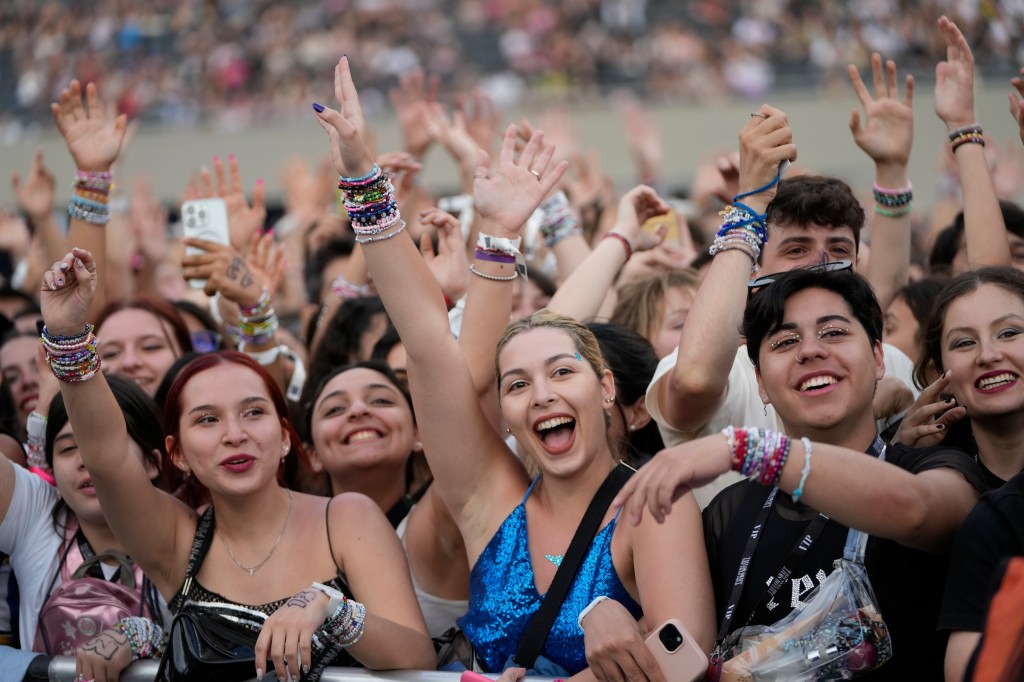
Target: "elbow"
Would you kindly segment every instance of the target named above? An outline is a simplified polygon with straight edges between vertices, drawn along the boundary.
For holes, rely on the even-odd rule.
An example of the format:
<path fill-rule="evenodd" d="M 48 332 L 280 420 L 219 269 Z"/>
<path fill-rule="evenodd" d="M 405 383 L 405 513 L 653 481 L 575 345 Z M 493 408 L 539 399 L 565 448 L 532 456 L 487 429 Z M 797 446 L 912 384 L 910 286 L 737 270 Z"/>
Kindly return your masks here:
<path fill-rule="evenodd" d="M 936 517 L 927 501 L 919 496 L 912 496 L 905 499 L 896 501 L 898 506 L 893 509 L 890 518 L 899 519 L 899 528 L 893 539 L 903 545 L 926 551 L 935 552 L 942 551 L 948 548 L 952 541 L 955 529 L 945 529 L 937 527 L 935 522 Z"/>

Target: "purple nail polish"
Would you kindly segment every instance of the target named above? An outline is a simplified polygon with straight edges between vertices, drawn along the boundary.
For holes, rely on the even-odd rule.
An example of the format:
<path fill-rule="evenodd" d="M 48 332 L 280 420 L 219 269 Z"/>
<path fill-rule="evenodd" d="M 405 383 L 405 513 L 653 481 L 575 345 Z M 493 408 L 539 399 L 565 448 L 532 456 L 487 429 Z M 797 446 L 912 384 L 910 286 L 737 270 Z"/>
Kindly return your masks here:
<path fill-rule="evenodd" d="M 314 102 L 312 105 L 313 109 L 318 113 L 322 113 L 324 110 L 324 106 L 320 104 Z"/>

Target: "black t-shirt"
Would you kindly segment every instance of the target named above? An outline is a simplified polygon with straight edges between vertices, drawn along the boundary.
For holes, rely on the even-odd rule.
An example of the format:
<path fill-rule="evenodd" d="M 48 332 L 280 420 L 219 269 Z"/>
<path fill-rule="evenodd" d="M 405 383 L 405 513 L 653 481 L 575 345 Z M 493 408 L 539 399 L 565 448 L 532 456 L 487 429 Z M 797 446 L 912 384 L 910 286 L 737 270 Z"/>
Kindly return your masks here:
<path fill-rule="evenodd" d="M 948 566 L 948 555 L 937 555 L 909 548 L 885 539 L 869 536 L 864 561 L 884 620 L 888 625 L 893 643 L 893 659 L 870 676 L 872 680 L 942 680 L 945 637 L 934 630 Z M 834 570 L 834 562 L 842 557 L 849 528 L 830 519 L 771 602 L 751 614 L 766 594 L 766 588 L 818 513 L 802 504 L 794 505 L 789 494 L 778 493 L 749 566 L 745 585 L 729 631 L 749 625 L 768 625 L 785 617 L 805 596 Z M 728 487 L 714 499 L 704 513 L 705 536 L 715 593 L 718 622 L 722 622 L 748 537 L 771 490 L 747 480 Z M 941 447 L 918 449 L 897 445 L 888 447 L 885 460 L 914 474 L 944 466 L 959 471 L 978 490 L 985 488 L 975 461 L 966 453 Z"/>
<path fill-rule="evenodd" d="M 1024 471 L 1011 479 L 1000 488 L 984 495 L 965 520 L 956 537 L 938 627 L 945 630 L 983 632 L 986 611 L 1000 562 L 1009 556 L 1024 555 Z"/>

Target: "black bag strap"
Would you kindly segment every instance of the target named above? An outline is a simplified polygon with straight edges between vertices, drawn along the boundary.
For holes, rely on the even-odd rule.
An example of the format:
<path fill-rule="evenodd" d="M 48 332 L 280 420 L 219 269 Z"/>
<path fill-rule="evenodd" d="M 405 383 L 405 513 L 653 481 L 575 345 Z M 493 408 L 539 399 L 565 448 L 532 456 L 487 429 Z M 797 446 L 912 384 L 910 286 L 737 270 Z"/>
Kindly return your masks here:
<path fill-rule="evenodd" d="M 212 504 L 198 520 L 196 531 L 186 568 L 185 576 L 182 586 L 172 599 L 168 606 L 172 613 L 178 613 L 190 592 L 193 580 L 212 544 L 212 533 L 214 521 Z"/>
<path fill-rule="evenodd" d="M 548 590 L 542 599 L 541 605 L 530 621 L 513 658 L 517 665 L 528 669 L 532 668 L 545 645 L 551 629 L 578 571 L 611 502 L 635 470 L 621 461 L 609 474 L 590 502 Z"/>

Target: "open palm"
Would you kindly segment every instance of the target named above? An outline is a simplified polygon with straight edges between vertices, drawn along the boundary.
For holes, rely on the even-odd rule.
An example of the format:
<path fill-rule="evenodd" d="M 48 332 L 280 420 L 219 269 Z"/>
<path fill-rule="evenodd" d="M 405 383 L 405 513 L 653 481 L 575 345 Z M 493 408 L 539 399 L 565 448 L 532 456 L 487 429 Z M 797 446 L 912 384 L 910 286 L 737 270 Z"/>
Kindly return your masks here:
<path fill-rule="evenodd" d="M 65 140 L 78 169 L 84 171 L 108 171 L 120 152 L 125 136 L 127 118 L 123 114 L 110 121 L 104 112 L 95 84 L 89 83 L 86 88 L 86 105 L 82 103 L 81 84 L 74 79 L 68 88 L 62 91 L 59 102 L 50 105 L 57 126 Z"/>

